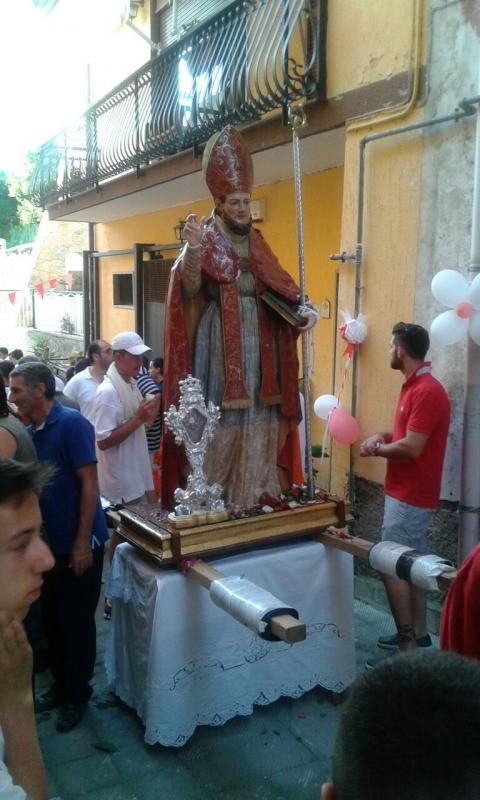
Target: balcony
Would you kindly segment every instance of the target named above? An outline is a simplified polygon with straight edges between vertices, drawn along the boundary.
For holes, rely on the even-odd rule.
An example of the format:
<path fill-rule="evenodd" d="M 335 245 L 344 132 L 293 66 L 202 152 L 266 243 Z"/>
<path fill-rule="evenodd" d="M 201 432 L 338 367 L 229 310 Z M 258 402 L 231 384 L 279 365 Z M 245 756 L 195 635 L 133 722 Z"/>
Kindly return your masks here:
<path fill-rule="evenodd" d="M 229 123 L 240 124 L 259 119 L 270 112 L 302 99 L 324 99 L 325 85 L 324 56 L 325 28 L 325 0 L 235 0 L 227 8 L 198 27 L 134 73 L 88 110 L 76 125 L 66 129 L 43 145 L 37 153 L 37 165 L 32 177 L 32 190 L 37 201 L 45 206 L 66 200 L 87 190 L 98 189 L 105 182 L 133 170 L 137 172 L 154 160 L 165 158 L 189 148 L 197 149 L 210 135 Z"/>

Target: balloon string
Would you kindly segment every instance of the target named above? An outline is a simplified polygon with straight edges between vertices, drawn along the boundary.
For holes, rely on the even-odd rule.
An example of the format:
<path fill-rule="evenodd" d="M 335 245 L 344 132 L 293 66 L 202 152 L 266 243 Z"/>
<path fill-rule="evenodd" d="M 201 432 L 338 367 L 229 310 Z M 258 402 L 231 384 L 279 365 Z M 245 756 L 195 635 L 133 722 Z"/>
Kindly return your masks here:
<path fill-rule="evenodd" d="M 315 333 L 315 329 L 313 328 L 307 332 L 308 342 L 308 347 L 310 355 L 310 362 L 308 368 L 309 375 L 311 376 L 315 375 L 316 353 Z"/>
<path fill-rule="evenodd" d="M 337 398 L 338 406 L 340 406 L 341 397 L 342 397 L 346 382 L 347 375 L 349 366 L 351 362 L 351 356 L 349 355 L 344 361 L 344 367 L 343 371 L 341 384 L 339 392 Z M 322 440 L 322 451 L 320 461 L 320 465 L 322 465 L 326 448 L 327 438 L 330 433 L 329 427 L 330 423 L 330 419 L 333 408 L 328 414 L 325 429 Z"/>
<path fill-rule="evenodd" d="M 327 439 L 327 438 L 329 434 L 329 423 L 330 419 L 331 411 L 330 411 L 327 418 L 325 429 L 322 440 L 322 449 L 320 462 L 320 466 L 322 466 L 323 461 L 326 447 Z"/>
<path fill-rule="evenodd" d="M 344 367 L 340 389 L 337 397 L 338 401 L 338 405 L 340 406 L 341 397 L 342 397 L 346 382 L 347 375 L 349 366 L 351 362 L 351 357 L 347 357 L 344 362 Z"/>

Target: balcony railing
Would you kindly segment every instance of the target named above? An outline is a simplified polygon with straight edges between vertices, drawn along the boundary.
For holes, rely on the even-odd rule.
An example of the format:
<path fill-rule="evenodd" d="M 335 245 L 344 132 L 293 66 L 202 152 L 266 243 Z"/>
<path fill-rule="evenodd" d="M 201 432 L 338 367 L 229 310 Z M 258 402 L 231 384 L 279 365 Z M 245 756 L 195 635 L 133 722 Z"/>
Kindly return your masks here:
<path fill-rule="evenodd" d="M 89 108 L 78 124 L 65 130 L 42 146 L 38 152 L 37 166 L 32 177 L 32 188 L 37 201 L 47 205 L 91 188 L 98 188 L 102 182 L 133 169 L 139 172 L 142 165 L 201 144 L 226 124 L 245 123 L 302 98 L 324 98 L 324 0 L 235 0 L 227 8 L 198 27 L 125 80 L 108 95 Z"/>

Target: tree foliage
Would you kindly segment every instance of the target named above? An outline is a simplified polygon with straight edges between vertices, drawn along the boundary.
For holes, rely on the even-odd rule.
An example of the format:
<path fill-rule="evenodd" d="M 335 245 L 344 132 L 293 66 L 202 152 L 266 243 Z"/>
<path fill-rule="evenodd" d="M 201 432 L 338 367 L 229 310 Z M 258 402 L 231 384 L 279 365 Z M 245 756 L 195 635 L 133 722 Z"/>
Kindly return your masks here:
<path fill-rule="evenodd" d="M 32 199 L 31 184 L 31 178 L 36 166 L 37 154 L 29 152 L 25 160 L 23 170 L 17 174 L 11 174 L 8 179 L 10 194 L 15 198 L 18 208 L 17 212 L 18 220 L 22 225 L 30 225 L 39 223 L 42 215 L 42 209 L 36 205 Z"/>
<path fill-rule="evenodd" d="M 0 238 L 4 238 L 8 241 L 11 232 L 18 223 L 17 212 L 18 203 L 15 197 L 10 195 L 8 181 L 5 172 L 0 171 Z"/>

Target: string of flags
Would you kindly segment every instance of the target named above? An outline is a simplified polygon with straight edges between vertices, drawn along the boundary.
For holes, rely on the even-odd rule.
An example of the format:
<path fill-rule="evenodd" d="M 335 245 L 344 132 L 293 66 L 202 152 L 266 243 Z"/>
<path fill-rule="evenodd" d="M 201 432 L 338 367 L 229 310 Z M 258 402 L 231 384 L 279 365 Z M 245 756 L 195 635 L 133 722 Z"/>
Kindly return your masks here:
<path fill-rule="evenodd" d="M 72 273 L 68 273 L 60 278 L 51 278 L 43 282 L 36 283 L 33 288 L 43 300 L 46 289 L 55 289 L 59 288 L 59 282 L 64 284 L 66 289 L 70 291 L 72 290 L 73 280 L 74 277 Z M 31 288 L 27 290 L 17 290 L 8 292 L 8 296 L 9 302 L 14 306 L 18 295 L 25 291 L 31 292 Z"/>

